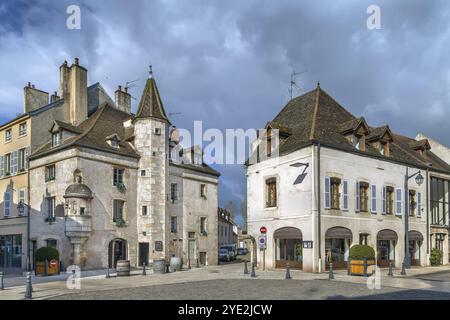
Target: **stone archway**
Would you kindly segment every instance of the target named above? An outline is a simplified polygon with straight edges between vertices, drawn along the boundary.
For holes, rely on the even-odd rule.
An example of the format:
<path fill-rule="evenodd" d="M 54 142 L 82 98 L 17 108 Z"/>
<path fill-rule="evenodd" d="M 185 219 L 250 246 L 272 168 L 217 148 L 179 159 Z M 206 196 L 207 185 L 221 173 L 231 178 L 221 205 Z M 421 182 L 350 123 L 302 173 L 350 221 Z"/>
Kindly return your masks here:
<path fill-rule="evenodd" d="M 109 268 L 115 268 L 118 260 L 127 260 L 127 241 L 123 239 L 118 238 L 112 239 L 109 244 L 108 251 L 108 262 Z"/>
<path fill-rule="evenodd" d="M 291 269 L 302 269 L 303 256 L 302 237 L 302 232 L 298 228 L 292 227 L 285 227 L 278 229 L 274 232 L 273 236 L 275 243 L 275 268 L 282 268 L 286 267 L 287 262 L 289 262 Z"/>
<path fill-rule="evenodd" d="M 330 262 L 333 263 L 333 269 L 340 269 L 347 268 L 347 262 L 349 254 L 349 250 L 352 243 L 353 236 L 351 230 L 347 228 L 338 226 L 336 227 L 332 227 L 327 230 L 325 234 L 325 266 L 328 270 Z"/>
<path fill-rule="evenodd" d="M 418 231 L 412 230 L 408 232 L 409 245 L 410 261 L 411 266 L 420 266 L 421 264 L 421 247 L 423 243 L 424 238 L 423 235 Z"/>
<path fill-rule="evenodd" d="M 389 266 L 389 262 L 392 262 L 395 266 L 395 248 L 398 240 L 398 236 L 396 232 L 392 230 L 388 229 L 384 229 L 379 231 L 377 235 L 377 264 L 381 267 L 385 267 Z"/>

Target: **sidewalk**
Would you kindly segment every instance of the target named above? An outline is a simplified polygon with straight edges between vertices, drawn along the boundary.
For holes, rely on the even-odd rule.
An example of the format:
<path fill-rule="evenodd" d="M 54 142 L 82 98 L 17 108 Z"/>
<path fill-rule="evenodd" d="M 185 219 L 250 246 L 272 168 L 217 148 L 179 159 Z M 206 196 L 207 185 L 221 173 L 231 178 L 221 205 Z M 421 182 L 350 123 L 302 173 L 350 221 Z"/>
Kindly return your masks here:
<path fill-rule="evenodd" d="M 44 299 L 70 293 L 96 291 L 149 286 L 223 279 L 247 280 L 256 281 L 260 279 L 283 280 L 285 276 L 285 270 L 256 271 L 257 278 L 252 278 L 248 275 L 243 274 L 244 264 L 224 265 L 198 268 L 166 274 L 154 274 L 151 270 L 147 270 L 147 276 L 142 276 L 140 270 L 133 271 L 133 275 L 129 277 L 113 277 L 105 280 L 106 270 L 99 270 L 90 275 L 86 272 L 81 278 L 81 290 L 71 290 L 67 288 L 65 279 L 69 276 L 64 274 L 65 278 L 43 283 L 33 282 L 33 299 Z M 417 278 L 417 276 L 435 274 L 441 272 L 450 272 L 450 267 L 444 266 L 442 267 L 426 267 L 418 269 L 408 269 L 408 276 L 401 276 L 398 269 L 394 270 L 394 277 L 388 277 L 386 268 L 381 270 L 381 286 L 409 289 L 426 289 L 445 292 L 450 292 L 450 281 L 430 281 Z M 19 299 L 24 299 L 25 285 L 10 287 L 0 293 L 0 300 Z M 292 270 L 291 275 L 294 280 L 328 280 L 328 273 L 315 274 Z M 335 271 L 335 281 L 339 281 L 362 284 L 366 284 L 368 278 L 355 276 L 348 276 L 345 270 Z"/>

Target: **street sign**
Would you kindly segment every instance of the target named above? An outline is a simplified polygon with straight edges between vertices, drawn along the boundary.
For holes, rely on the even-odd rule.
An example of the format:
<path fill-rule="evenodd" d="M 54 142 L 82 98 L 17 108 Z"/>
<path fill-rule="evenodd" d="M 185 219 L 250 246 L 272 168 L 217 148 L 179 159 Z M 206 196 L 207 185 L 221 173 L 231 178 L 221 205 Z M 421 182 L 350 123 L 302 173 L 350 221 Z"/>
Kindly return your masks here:
<path fill-rule="evenodd" d="M 49 265 L 50 267 L 55 268 L 57 266 L 58 262 L 57 260 L 53 259 L 51 261 L 50 259 Z"/>
<path fill-rule="evenodd" d="M 266 235 L 260 235 L 258 239 L 258 242 L 260 249 L 265 249 L 266 247 L 267 239 Z"/>
<path fill-rule="evenodd" d="M 303 248 L 308 249 L 312 249 L 313 247 L 313 241 L 303 241 Z"/>
<path fill-rule="evenodd" d="M 265 226 L 261 226 L 260 229 L 260 233 L 264 234 L 267 233 L 267 228 Z"/>

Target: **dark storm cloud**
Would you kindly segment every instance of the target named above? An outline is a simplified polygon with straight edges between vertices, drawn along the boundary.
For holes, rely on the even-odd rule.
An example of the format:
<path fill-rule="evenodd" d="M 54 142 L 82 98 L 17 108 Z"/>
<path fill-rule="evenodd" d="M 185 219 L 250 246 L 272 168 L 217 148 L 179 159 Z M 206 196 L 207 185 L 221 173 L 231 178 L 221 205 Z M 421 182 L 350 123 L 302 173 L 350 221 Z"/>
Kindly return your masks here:
<path fill-rule="evenodd" d="M 288 100 L 289 75 L 293 69 L 304 72 L 297 78 L 301 88 L 296 94 L 312 89 L 319 79 L 323 88 L 356 115 L 364 115 L 371 125 L 390 124 L 392 130 L 412 137 L 420 130 L 450 145 L 449 107 L 450 99 L 450 10 L 446 1 L 259 1 L 45 1 L 33 2 L 17 1 L 0 3 L 0 115 L 4 120 L 21 111 L 23 85 L 29 80 L 48 92 L 58 89 L 58 67 L 66 59 L 70 61 L 76 56 L 89 70 L 89 83 L 101 82 L 112 96 L 117 84 L 139 79 L 132 91 L 135 107 L 147 75 L 147 66 L 151 62 L 168 113 L 181 112 L 170 119 L 179 127 L 192 128 L 193 120 L 204 120 L 203 128 L 259 128 L 276 115 Z M 238 208 L 245 195 L 245 177 L 242 165 L 218 166 L 222 173 L 220 199 L 221 205 L 233 200 Z M 66 30 L 66 7 L 71 4 L 81 5 L 82 30 Z M 371 3 L 381 7 L 381 30 L 368 30 L 366 26 L 367 8 Z"/>

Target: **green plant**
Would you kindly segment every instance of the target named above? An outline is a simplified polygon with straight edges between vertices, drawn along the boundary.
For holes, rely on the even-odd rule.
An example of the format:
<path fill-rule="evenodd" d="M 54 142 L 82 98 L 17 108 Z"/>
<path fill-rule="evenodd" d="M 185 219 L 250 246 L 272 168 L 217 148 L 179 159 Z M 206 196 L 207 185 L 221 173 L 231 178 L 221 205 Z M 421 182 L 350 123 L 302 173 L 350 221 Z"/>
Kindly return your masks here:
<path fill-rule="evenodd" d="M 375 257 L 375 253 L 374 249 L 370 246 L 366 245 L 355 245 L 350 248 L 350 250 L 349 254 L 351 259 L 357 260 L 361 260 L 365 258 L 368 259 L 374 259 Z"/>
<path fill-rule="evenodd" d="M 125 193 L 126 192 L 126 188 L 124 184 L 122 183 L 118 183 L 117 186 L 118 191 L 122 193 Z"/>
<path fill-rule="evenodd" d="M 442 264 L 442 262 L 443 252 L 440 250 L 436 248 L 433 248 L 430 253 L 430 262 L 431 266 L 437 266 Z"/>
<path fill-rule="evenodd" d="M 43 262 L 46 260 L 48 261 L 54 259 L 59 260 L 59 254 L 58 250 L 52 247 L 42 247 L 38 249 L 35 254 L 36 258 L 36 261 Z"/>
<path fill-rule="evenodd" d="M 126 222 L 121 218 L 117 218 L 115 221 L 116 226 L 120 228 L 125 227 L 126 227 Z"/>

